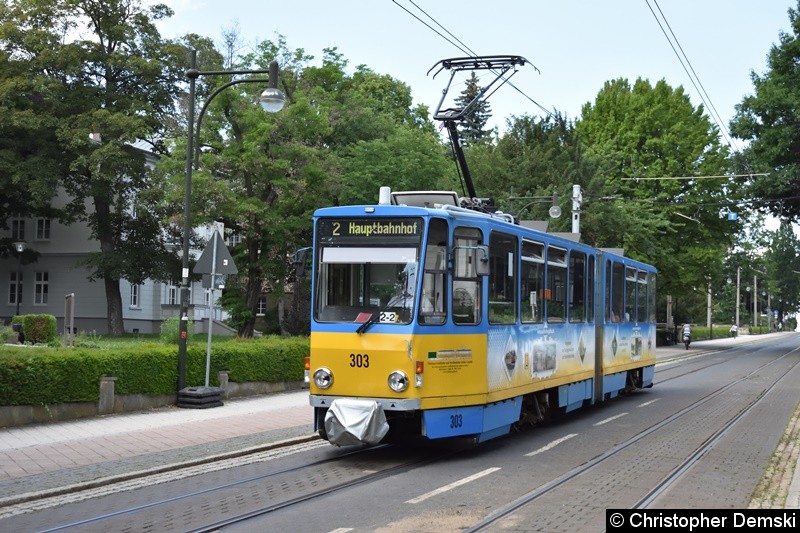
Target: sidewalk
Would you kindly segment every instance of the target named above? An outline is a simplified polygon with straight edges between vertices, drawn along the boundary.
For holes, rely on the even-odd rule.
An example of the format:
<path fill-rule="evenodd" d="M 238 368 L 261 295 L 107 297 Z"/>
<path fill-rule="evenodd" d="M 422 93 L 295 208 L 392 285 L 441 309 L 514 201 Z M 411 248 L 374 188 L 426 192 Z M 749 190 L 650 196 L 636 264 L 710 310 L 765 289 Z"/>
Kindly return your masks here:
<path fill-rule="evenodd" d="M 109 415 L 95 418 L 0 429 L 0 507 L 24 501 L 38 494 L 58 494 L 88 487 L 99 480 L 111 477 L 123 479 L 133 473 L 167 471 L 179 464 L 201 464 L 223 456 L 233 457 L 254 449 L 264 450 L 294 442 L 310 441 L 319 438 L 313 430 L 313 411 L 309 404 L 307 390 L 240 399 L 229 399 L 220 407 L 205 409 L 185 409 L 171 407 L 136 413 Z M 685 355 L 693 355 L 759 341 L 776 334 L 727 338 L 693 342 L 688 352 L 682 344 L 656 349 L 659 361 Z M 800 495 L 800 469 L 795 469 L 788 508 L 797 508 Z"/>
<path fill-rule="evenodd" d="M 84 488 L 99 480 L 111 477 L 123 479 L 133 473 L 167 471 L 179 465 L 201 464 L 222 457 L 233 457 L 247 450 L 263 450 L 286 444 L 287 439 L 298 442 L 320 438 L 313 431 L 313 411 L 309 404 L 307 390 L 247 398 L 226 400 L 223 406 L 206 409 L 185 409 L 170 407 L 135 413 L 108 415 L 94 418 L 0 429 L 0 507 L 28 499 L 33 495 L 44 493 L 64 493 L 63 487 Z"/>

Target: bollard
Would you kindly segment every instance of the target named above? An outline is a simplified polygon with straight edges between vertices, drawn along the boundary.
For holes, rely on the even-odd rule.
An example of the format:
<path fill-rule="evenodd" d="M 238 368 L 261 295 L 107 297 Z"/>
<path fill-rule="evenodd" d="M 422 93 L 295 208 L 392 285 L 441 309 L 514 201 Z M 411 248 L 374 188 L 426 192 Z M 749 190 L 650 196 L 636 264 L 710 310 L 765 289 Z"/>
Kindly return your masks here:
<path fill-rule="evenodd" d="M 116 377 L 106 376 L 100 377 L 100 395 L 98 405 L 98 414 L 109 414 L 114 412 L 115 398 L 115 385 Z"/>

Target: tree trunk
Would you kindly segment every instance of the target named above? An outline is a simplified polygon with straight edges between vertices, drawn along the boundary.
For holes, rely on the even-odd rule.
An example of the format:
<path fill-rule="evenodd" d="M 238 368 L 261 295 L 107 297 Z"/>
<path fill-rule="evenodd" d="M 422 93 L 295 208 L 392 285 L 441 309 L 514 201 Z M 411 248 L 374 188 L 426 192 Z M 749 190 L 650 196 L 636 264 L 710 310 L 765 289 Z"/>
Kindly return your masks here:
<path fill-rule="evenodd" d="M 120 287 L 119 279 L 107 272 L 102 272 L 107 302 L 107 315 L 108 335 L 120 335 L 124 333 Z M 96 232 L 102 254 L 110 254 L 114 252 L 114 231 L 110 223 L 110 207 L 108 202 L 100 196 L 94 196 L 94 203 L 96 218 Z"/>
<path fill-rule="evenodd" d="M 104 280 L 107 303 L 107 313 L 108 333 L 111 335 L 120 335 L 124 333 L 124 327 L 122 315 L 122 304 L 119 280 L 106 277 Z"/>
<path fill-rule="evenodd" d="M 246 304 L 251 313 L 250 317 L 244 325 L 240 334 L 243 337 L 248 338 L 253 337 L 258 301 L 261 294 L 261 278 L 258 273 L 258 269 L 249 269 L 248 276 L 245 288 L 245 296 Z"/>

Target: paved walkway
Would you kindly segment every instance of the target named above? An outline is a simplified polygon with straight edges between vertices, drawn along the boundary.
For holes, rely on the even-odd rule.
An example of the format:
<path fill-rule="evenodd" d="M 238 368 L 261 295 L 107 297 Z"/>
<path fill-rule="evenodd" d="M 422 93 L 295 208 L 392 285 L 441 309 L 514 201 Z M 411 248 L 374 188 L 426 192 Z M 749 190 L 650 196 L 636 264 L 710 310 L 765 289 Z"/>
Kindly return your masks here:
<path fill-rule="evenodd" d="M 205 409 L 183 409 L 171 407 L 136 413 L 108 415 L 94 418 L 0 429 L 0 507 L 22 502 L 42 494 L 58 494 L 92 486 L 109 477 L 123 479 L 145 471 L 166 471 L 178 464 L 199 464 L 223 456 L 234 456 L 253 449 L 266 449 L 284 444 L 288 441 L 315 440 L 317 436 L 313 431 L 313 411 L 308 402 L 308 390 L 302 390 L 241 399 L 229 399 L 220 407 Z M 689 353 L 724 349 L 733 345 L 765 340 L 766 335 L 756 337 L 742 336 L 736 339 L 725 338 L 692 343 Z M 800 469 L 796 469 L 786 508 L 797 508 L 800 501 Z M 658 358 L 663 359 L 687 353 L 682 345 L 657 348 Z"/>

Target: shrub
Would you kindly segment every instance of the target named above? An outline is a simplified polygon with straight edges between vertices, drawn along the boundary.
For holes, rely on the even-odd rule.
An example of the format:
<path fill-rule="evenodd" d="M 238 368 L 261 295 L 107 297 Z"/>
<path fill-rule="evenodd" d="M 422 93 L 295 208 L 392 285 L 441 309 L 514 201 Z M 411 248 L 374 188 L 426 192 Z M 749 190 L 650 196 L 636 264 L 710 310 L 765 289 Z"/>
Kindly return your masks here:
<path fill-rule="evenodd" d="M 8 326 L 0 326 L 0 343 L 4 344 L 8 342 L 15 334 L 12 328 Z"/>
<path fill-rule="evenodd" d="M 23 315 L 21 318 L 23 331 L 26 341 L 35 344 L 47 344 L 58 338 L 56 317 L 49 315 Z"/>
<path fill-rule="evenodd" d="M 128 345 L 118 344 L 112 349 L 38 347 L 34 349 L 14 349 L 10 347 L 0 351 L 0 405 L 44 405 L 67 402 L 97 401 L 99 397 L 99 380 L 104 376 L 116 376 L 116 394 L 172 395 L 177 390 L 176 348 L 154 342 L 136 342 Z M 304 358 L 308 353 L 310 340 L 306 337 L 275 337 L 255 339 L 236 339 L 213 346 L 211 357 L 210 385 L 218 386 L 218 371 L 227 370 L 233 382 L 278 382 L 303 380 Z M 205 380 L 206 348 L 205 343 L 192 343 L 187 350 L 186 382 L 188 386 L 202 385 Z"/>
<path fill-rule="evenodd" d="M 170 317 L 162 322 L 160 332 L 160 339 L 162 343 L 169 344 L 176 344 L 179 337 L 180 329 L 180 317 Z M 194 332 L 193 321 L 188 321 L 187 327 L 189 339 L 191 338 Z"/>

